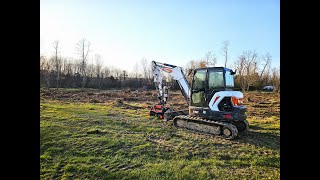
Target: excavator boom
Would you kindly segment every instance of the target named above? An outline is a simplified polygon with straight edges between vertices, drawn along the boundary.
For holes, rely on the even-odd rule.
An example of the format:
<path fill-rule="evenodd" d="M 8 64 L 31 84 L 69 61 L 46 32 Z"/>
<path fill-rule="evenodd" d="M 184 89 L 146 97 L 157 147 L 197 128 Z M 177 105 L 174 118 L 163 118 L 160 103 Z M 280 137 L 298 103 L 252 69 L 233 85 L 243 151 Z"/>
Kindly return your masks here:
<path fill-rule="evenodd" d="M 190 93 L 190 86 L 183 72 L 181 67 L 169 64 L 156 62 L 157 61 L 152 61 L 152 67 L 154 79 L 155 84 L 158 91 L 158 97 L 161 97 L 160 102 L 162 99 L 165 103 L 166 99 L 164 98 L 168 97 L 168 92 L 165 90 L 169 88 L 163 85 L 162 73 L 165 73 L 172 77 L 179 84 L 181 92 L 185 99 L 188 105 L 189 105 Z"/>

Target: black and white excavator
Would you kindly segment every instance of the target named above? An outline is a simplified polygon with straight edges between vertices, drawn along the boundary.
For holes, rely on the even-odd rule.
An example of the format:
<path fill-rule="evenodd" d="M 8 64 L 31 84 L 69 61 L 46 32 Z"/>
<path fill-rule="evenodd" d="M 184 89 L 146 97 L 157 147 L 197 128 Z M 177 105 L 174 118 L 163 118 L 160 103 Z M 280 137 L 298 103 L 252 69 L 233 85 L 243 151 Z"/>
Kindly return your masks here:
<path fill-rule="evenodd" d="M 169 64 L 152 61 L 152 68 L 154 80 L 158 94 L 159 103 L 152 106 L 149 112 L 149 116 L 156 116 L 167 121 L 173 120 L 174 127 L 182 128 L 201 133 L 220 136 L 226 139 L 233 139 L 238 136 L 238 132 L 241 132 L 247 130 L 249 126 L 246 113 L 248 107 L 241 105 L 244 97 L 243 93 L 239 91 L 233 91 L 234 83 L 234 76 L 235 72 L 228 68 L 222 67 L 214 67 L 198 68 L 193 70 L 192 82 L 190 86 L 181 67 Z M 163 81 L 163 73 L 165 73 L 172 77 L 179 85 L 182 93 L 189 107 L 188 110 L 175 110 L 165 106 L 169 96 L 168 85 L 167 87 Z"/>

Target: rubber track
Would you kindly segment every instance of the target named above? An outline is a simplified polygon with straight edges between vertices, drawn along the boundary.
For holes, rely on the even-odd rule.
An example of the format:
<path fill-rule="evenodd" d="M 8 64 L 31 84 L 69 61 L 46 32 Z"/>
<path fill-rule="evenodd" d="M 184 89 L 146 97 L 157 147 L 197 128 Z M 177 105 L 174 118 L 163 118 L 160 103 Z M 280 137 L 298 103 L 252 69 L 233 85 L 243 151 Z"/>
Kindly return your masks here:
<path fill-rule="evenodd" d="M 190 130 L 194 132 L 216 135 L 224 138 L 225 139 L 233 139 L 236 137 L 237 137 L 238 132 L 237 128 L 233 124 L 225 122 L 215 121 L 202 118 L 198 117 L 192 117 L 184 115 L 180 115 L 175 117 L 174 116 L 173 122 L 174 126 L 180 128 L 184 128 Z M 177 120 L 183 120 L 186 122 L 192 122 L 203 125 L 208 126 L 206 125 L 212 126 L 216 126 L 214 127 L 220 126 L 221 128 L 221 130 L 219 134 L 207 133 L 203 131 L 200 131 L 188 128 L 189 127 L 181 127 L 177 126 Z M 227 127 L 232 131 L 232 135 L 228 137 L 224 136 L 222 133 L 222 129 L 223 127 Z"/>

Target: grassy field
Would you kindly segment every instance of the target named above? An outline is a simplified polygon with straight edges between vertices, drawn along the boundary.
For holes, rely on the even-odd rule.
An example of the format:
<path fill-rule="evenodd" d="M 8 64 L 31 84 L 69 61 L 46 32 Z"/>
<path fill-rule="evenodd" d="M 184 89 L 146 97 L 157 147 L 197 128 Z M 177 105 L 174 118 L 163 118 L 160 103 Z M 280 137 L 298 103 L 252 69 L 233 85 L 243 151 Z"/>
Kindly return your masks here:
<path fill-rule="evenodd" d="M 91 93 L 92 96 L 97 97 L 97 101 L 88 102 L 71 93 L 63 99 L 64 91 L 57 95 L 51 92 L 45 92 L 41 94 L 40 111 L 40 171 L 41 179 L 280 179 L 280 121 L 279 110 L 274 110 L 279 104 L 279 96 L 269 93 L 252 93 L 245 96 L 249 98 L 245 101 L 250 111 L 248 120 L 250 124 L 250 130 L 234 140 L 226 140 L 216 137 L 194 133 L 173 127 L 171 122 L 164 122 L 153 117 L 147 116 L 148 107 L 153 100 L 150 93 L 150 104 L 143 101 L 128 100 L 121 104 L 116 104 L 117 97 L 108 96 L 108 100 L 101 98 L 103 93 Z M 72 97 L 77 100 L 73 100 L 67 97 Z"/>

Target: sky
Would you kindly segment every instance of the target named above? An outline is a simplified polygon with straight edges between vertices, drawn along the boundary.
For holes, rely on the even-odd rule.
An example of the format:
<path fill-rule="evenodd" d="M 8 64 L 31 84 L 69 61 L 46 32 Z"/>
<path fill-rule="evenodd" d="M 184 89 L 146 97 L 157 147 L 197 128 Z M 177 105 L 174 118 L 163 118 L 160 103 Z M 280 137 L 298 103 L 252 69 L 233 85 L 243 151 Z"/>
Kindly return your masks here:
<path fill-rule="evenodd" d="M 255 50 L 260 56 L 269 52 L 272 57 L 271 67 L 280 67 L 280 0 L 178 0 L 52 0 L 40 0 L 40 54 L 48 56 L 54 55 L 53 41 L 59 40 L 61 49 L 61 57 L 79 58 L 75 46 L 80 39 L 84 38 L 91 42 L 89 57 L 93 59 L 96 54 L 100 54 L 104 65 L 117 67 L 132 72 L 135 64 L 143 58 L 171 64 L 184 67 L 189 61 L 203 59 L 208 51 L 212 52 L 218 60 L 217 66 L 224 66 L 224 58 L 221 53 L 222 42 L 227 40 L 230 42 L 229 49 L 228 67 L 233 67 L 233 63 L 245 50 Z"/>

